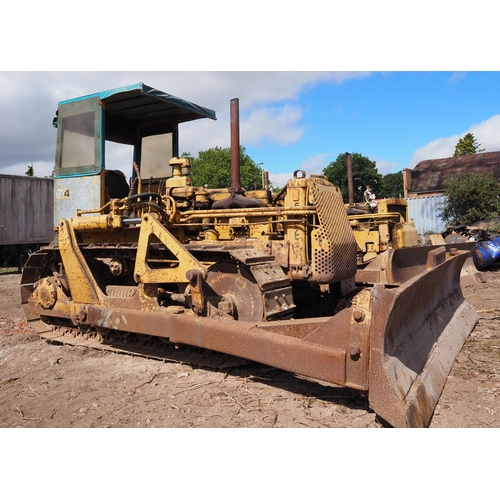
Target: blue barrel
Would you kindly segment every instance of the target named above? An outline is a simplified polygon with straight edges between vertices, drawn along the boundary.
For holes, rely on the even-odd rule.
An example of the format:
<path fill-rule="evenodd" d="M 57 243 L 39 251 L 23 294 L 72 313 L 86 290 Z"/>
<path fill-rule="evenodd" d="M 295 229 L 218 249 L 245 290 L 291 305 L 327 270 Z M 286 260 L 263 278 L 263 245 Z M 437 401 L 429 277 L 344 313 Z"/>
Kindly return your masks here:
<path fill-rule="evenodd" d="M 478 242 L 473 248 L 471 252 L 473 257 L 474 263 L 477 269 L 481 270 L 491 265 L 494 261 L 500 257 L 500 236 L 491 240 L 487 241 Z"/>

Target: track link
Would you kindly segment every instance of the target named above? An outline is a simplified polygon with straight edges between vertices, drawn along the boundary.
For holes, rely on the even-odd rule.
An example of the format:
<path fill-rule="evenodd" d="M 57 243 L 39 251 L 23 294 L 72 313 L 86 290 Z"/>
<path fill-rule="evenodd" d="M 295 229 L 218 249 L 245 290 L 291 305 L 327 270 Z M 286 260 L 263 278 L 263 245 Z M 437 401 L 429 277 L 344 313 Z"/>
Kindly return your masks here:
<path fill-rule="evenodd" d="M 249 360 L 206 349 L 194 347 L 182 344 L 175 344 L 162 337 L 155 337 L 125 332 L 114 331 L 110 332 L 98 332 L 93 328 L 82 330 L 76 327 L 55 325 L 50 325 L 39 320 L 29 324 L 39 332 L 39 336 L 51 343 L 85 347 L 105 351 L 142 357 L 148 359 L 154 359 L 166 362 L 173 362 L 192 365 L 204 368 L 217 369 L 222 369 L 250 364 Z"/>

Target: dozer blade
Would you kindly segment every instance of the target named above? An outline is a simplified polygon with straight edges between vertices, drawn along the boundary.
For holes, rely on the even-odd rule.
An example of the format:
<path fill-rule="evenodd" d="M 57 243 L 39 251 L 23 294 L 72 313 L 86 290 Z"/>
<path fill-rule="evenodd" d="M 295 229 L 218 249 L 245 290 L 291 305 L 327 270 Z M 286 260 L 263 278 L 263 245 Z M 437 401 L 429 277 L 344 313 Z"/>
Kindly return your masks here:
<path fill-rule="evenodd" d="M 464 300 L 460 285 L 460 272 L 469 253 L 464 252 L 412 278 L 395 289 L 386 288 L 382 285 L 375 285 L 373 291 L 373 309 L 369 379 L 369 404 L 378 415 L 395 427 L 423 427 L 428 426 L 455 359 L 478 320 L 477 312 Z"/>
<path fill-rule="evenodd" d="M 446 243 L 445 248 L 449 251 L 453 248 L 470 252 L 469 255 L 463 265 L 460 276 L 460 281 L 462 288 L 474 285 L 485 281 L 482 273 L 476 266 L 471 252 L 477 243 L 475 242 L 456 242 L 454 243 Z"/>
<path fill-rule="evenodd" d="M 460 280 L 462 288 L 474 285 L 485 281 L 482 274 L 476 267 L 472 256 L 469 256 L 466 260 L 461 270 Z"/>

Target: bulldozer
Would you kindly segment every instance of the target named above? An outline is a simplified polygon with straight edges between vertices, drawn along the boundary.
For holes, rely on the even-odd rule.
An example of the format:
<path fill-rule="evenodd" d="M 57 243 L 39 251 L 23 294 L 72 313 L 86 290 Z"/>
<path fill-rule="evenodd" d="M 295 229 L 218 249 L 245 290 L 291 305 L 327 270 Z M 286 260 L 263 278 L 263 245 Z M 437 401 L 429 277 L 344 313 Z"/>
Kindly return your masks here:
<path fill-rule="evenodd" d="M 69 344 L 223 369 L 251 361 L 358 391 L 367 397 L 369 406 L 381 420 L 394 427 L 428 427 L 454 360 L 478 319 L 476 312 L 463 298 L 459 281 L 460 270 L 469 253 L 444 247 L 387 249 L 379 266 L 370 271 L 370 280 L 358 278 L 357 244 L 339 189 L 324 178 L 297 170 L 279 193 L 270 192 L 267 172 L 263 189 L 245 190 L 240 183 L 239 99 L 230 100 L 231 184 L 227 188 L 213 189 L 192 184 L 189 161 L 179 155 L 179 124 L 199 119 L 216 120 L 216 112 L 140 83 L 60 102 L 54 124 L 58 128 L 54 177 L 54 240 L 28 258 L 21 277 L 21 299 L 27 320 L 42 337 L 55 344 Z M 106 164 L 106 151 L 113 142 L 134 147 L 129 179 Z"/>
<path fill-rule="evenodd" d="M 376 200 L 375 194 L 368 184 L 363 194 L 364 202 L 354 203 L 354 185 L 352 161 L 351 153 L 346 153 L 347 173 L 347 184 L 348 202 L 345 207 L 357 244 L 357 261 L 358 269 L 362 270 L 389 248 L 399 249 L 418 246 L 420 244 L 418 232 L 413 221 L 408 215 L 408 203 L 404 199 L 393 197 Z M 377 267 L 380 265 L 376 262 L 370 267 Z"/>
<path fill-rule="evenodd" d="M 384 266 L 384 253 L 388 248 L 396 249 L 409 248 L 419 246 L 427 246 L 429 251 L 438 247 L 444 247 L 448 253 L 455 249 L 470 252 L 461 270 L 460 277 L 461 286 L 465 287 L 484 282 L 482 274 L 475 265 L 472 253 L 476 242 L 468 242 L 467 239 L 453 232 L 445 236 L 440 234 L 419 235 L 413 220 L 409 216 L 408 202 L 404 199 L 395 197 L 378 199 L 368 185 L 364 193 L 364 202 L 354 203 L 354 183 L 352 165 L 352 157 L 351 153 L 346 153 L 347 161 L 347 182 L 348 202 L 345 207 L 357 244 L 357 263 L 358 267 L 357 278 L 359 282 L 369 283 L 373 275 L 373 270 L 378 276 L 378 269 Z"/>
<path fill-rule="evenodd" d="M 377 201 L 376 212 L 371 211 L 368 204 L 347 205 L 346 209 L 358 246 L 358 267 L 362 268 L 366 266 L 381 253 L 390 247 L 397 248 L 405 248 L 419 245 L 418 232 L 414 225 L 413 221 L 408 219 L 408 204 L 404 199 L 394 198 L 388 198 Z"/>

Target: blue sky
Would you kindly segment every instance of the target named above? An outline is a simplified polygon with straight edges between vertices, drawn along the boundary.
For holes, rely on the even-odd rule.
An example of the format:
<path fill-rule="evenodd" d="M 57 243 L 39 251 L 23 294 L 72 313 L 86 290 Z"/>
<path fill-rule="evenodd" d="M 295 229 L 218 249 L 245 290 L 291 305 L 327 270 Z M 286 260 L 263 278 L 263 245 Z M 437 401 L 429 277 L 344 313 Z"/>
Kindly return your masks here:
<path fill-rule="evenodd" d="M 318 171 L 346 151 L 360 153 L 377 162 L 378 171 L 384 174 L 398 171 L 404 168 L 413 168 L 420 160 L 452 156 L 457 140 L 467 132 L 472 132 L 487 151 L 500 150 L 500 106 L 497 102 L 496 96 L 500 85 L 500 73 L 469 72 L 465 73 L 443 72 L 375 72 L 338 83 L 331 82 L 321 83 L 300 93 L 296 106 L 300 109 L 301 138 L 286 148 L 277 148 L 272 145 L 257 147 L 253 145 L 247 148 L 251 156 L 262 158 L 271 170 L 278 165 L 277 174 L 287 171 L 286 165 L 307 166 L 306 170 Z"/>
<path fill-rule="evenodd" d="M 55 129 L 50 125 L 59 101 L 142 81 L 151 86 L 215 110 L 218 120 L 201 120 L 182 125 L 180 132 L 180 149 L 194 154 L 214 146 L 228 147 L 230 143 L 229 124 L 230 99 L 238 96 L 240 104 L 240 141 L 255 162 L 264 164 L 274 185 L 283 185 L 294 170 L 303 169 L 309 174 L 319 173 L 343 152 L 359 153 L 376 162 L 379 173 L 386 174 L 413 167 L 421 160 L 451 156 L 458 138 L 471 131 L 486 151 L 500 151 L 500 105 L 496 97 L 500 84 L 500 72 L 391 71 L 387 72 L 284 72 L 251 71 L 247 72 L 199 71 L 195 72 L 129 71 L 102 72 L 0 71 L 0 173 L 24 175 L 27 166 L 33 164 L 37 176 L 49 175 L 53 167 L 55 144 Z M 128 173 L 132 153 L 127 149 L 112 153 L 113 166 Z"/>

